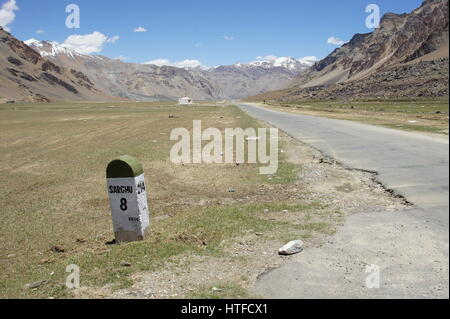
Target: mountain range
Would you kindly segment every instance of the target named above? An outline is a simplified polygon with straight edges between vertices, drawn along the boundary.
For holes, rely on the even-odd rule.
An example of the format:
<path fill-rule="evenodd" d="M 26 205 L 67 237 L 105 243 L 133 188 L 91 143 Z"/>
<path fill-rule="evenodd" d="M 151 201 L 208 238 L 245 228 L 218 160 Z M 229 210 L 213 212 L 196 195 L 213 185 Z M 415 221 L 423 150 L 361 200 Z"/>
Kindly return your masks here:
<path fill-rule="evenodd" d="M 48 102 L 52 100 L 60 100 L 83 101 L 83 100 L 96 101 L 116 99 L 99 90 L 95 86 L 86 75 L 79 71 L 71 68 L 66 68 L 56 64 L 44 58 L 34 50 L 22 42 L 18 40 L 0 27 L 0 102 L 14 101 L 37 102 Z"/>
<path fill-rule="evenodd" d="M 448 97 L 448 81 L 449 33 L 448 0 L 425 0 L 421 6 L 408 14 L 386 13 L 381 20 L 379 27 L 370 33 L 354 35 L 352 39 L 318 62 L 311 58 L 297 59 L 290 57 L 260 57 L 254 62 L 207 68 L 181 68 L 173 66 L 129 63 L 99 55 L 81 54 L 59 43 L 32 39 L 23 43 L 0 27 L 0 101 L 21 101 L 90 100 L 136 100 L 140 101 L 171 100 L 187 95 L 196 100 L 212 100 L 239 99 L 253 96 L 247 100 L 270 100 L 383 98 L 410 97 Z"/>
<path fill-rule="evenodd" d="M 420 7 L 407 14 L 386 13 L 382 18 L 379 27 L 370 33 L 354 35 L 352 39 L 301 74 L 284 89 L 249 98 L 249 100 L 284 100 L 342 98 L 350 99 L 355 98 L 422 97 L 439 97 L 448 96 L 449 22 L 448 9 L 448 0 L 425 0 Z"/>
<path fill-rule="evenodd" d="M 173 100 L 185 95 L 197 100 L 238 99 L 244 97 L 281 88 L 294 79 L 313 64 L 311 61 L 291 58 L 279 58 L 254 62 L 209 68 L 181 68 L 170 66 L 161 66 L 146 64 L 126 63 L 120 60 L 106 57 L 81 54 L 58 43 L 32 39 L 24 42 L 35 50 L 43 57 L 58 65 L 79 70 L 88 76 L 98 89 L 110 95 L 128 99 L 145 101 L 160 100 Z"/>

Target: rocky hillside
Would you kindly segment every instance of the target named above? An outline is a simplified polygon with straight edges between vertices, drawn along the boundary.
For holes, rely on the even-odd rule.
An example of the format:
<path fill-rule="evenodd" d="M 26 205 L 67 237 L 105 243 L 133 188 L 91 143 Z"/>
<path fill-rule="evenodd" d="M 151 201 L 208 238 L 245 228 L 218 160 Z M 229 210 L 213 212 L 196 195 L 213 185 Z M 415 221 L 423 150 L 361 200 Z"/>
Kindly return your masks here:
<path fill-rule="evenodd" d="M 78 70 L 63 68 L 44 58 L 38 53 L 22 42 L 17 39 L 0 27 L 0 102 L 16 101 L 37 102 L 48 102 L 54 100 L 69 100 L 73 101 L 92 100 L 106 100 L 111 98 L 98 90 L 88 77 Z"/>
<path fill-rule="evenodd" d="M 448 0 L 427 0 L 418 8 L 409 14 L 398 15 L 391 13 L 387 14 L 383 17 L 379 28 L 369 34 L 357 34 L 348 42 L 317 63 L 301 75 L 284 90 L 272 92 L 251 98 L 252 100 L 273 99 L 282 99 L 287 100 L 309 98 L 348 98 L 371 97 L 437 97 L 448 96 L 448 52 L 449 34 Z"/>
<path fill-rule="evenodd" d="M 448 29 L 449 25 L 448 8 L 448 0 L 429 0 L 424 2 L 422 6 L 411 13 L 401 15 L 390 13 L 383 16 L 380 27 L 370 34 L 357 34 L 347 43 L 337 49 L 324 59 L 315 64 L 311 69 L 296 80 L 296 84 L 305 87 L 330 84 L 363 78 L 380 70 L 392 66 L 412 61 L 438 50 L 442 51 L 448 55 Z"/>
<path fill-rule="evenodd" d="M 310 67 L 312 63 L 305 62 L 290 58 L 282 58 L 272 61 L 257 61 L 247 64 L 238 64 L 207 69 L 187 69 L 168 66 L 160 66 L 145 64 L 124 63 L 122 61 L 101 56 L 82 55 L 55 42 L 39 41 L 33 39 L 25 42 L 31 47 L 55 63 L 66 67 L 79 69 L 88 76 L 99 89 L 112 95 L 135 100 L 165 100 L 177 99 L 186 94 L 197 100 L 234 99 L 278 89 L 283 87 L 294 79 L 303 71 Z"/>
<path fill-rule="evenodd" d="M 258 94 L 282 88 L 293 80 L 303 70 L 294 69 L 294 70 L 279 66 L 268 67 L 263 65 L 241 64 L 224 66 L 202 71 L 201 74 L 210 81 L 214 87 L 218 89 L 218 93 L 216 98 L 223 99 L 239 99 L 254 94 Z"/>
<path fill-rule="evenodd" d="M 401 98 L 444 98 L 448 97 L 449 58 L 443 58 L 430 61 L 424 61 L 412 64 L 406 64 L 389 68 L 387 70 L 375 73 L 362 80 L 353 80 L 332 85 L 324 86 L 315 86 L 303 88 L 293 88 L 285 90 L 275 91 L 250 98 L 248 100 L 256 101 L 267 100 L 276 100 L 287 101 L 291 100 L 332 99 L 355 100 L 380 99 Z"/>

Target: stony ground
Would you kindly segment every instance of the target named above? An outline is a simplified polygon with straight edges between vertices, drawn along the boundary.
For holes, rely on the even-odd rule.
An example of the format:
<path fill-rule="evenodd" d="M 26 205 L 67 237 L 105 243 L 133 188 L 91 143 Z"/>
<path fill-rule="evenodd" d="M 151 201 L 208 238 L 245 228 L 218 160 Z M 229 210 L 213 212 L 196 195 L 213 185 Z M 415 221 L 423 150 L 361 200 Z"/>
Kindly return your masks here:
<path fill-rule="evenodd" d="M 372 75 L 359 79 L 336 84 L 315 86 L 303 88 L 289 88 L 277 91 L 270 92 L 247 98 L 245 100 L 251 102 L 258 102 L 265 101 L 273 103 L 313 100 L 312 101 L 330 100 L 359 101 L 371 100 L 404 99 L 437 99 L 448 98 L 449 58 L 441 58 L 429 61 L 424 61 L 412 64 L 404 64 L 378 71 Z"/>
<path fill-rule="evenodd" d="M 327 86 L 313 87 L 290 91 L 288 95 L 281 100 L 286 101 L 306 99 L 344 99 L 353 100 L 373 98 L 385 99 L 394 98 L 441 98 L 448 97 L 448 88 L 449 58 L 430 61 L 425 61 L 414 64 L 407 64 L 376 73 L 364 79 L 341 83 L 326 87 Z"/>
<path fill-rule="evenodd" d="M 419 132 L 443 137 L 448 134 L 449 108 L 448 99 L 438 99 L 434 100 L 420 99 L 409 99 L 403 100 L 389 99 L 387 100 L 357 101 L 315 101 L 311 100 L 307 101 L 285 102 L 269 102 L 260 106 L 284 112 L 297 113 L 345 120 L 349 120 L 403 130 Z"/>
<path fill-rule="evenodd" d="M 202 119 L 203 127 L 216 127 L 222 130 L 228 127 L 266 127 L 232 106 L 207 104 L 184 108 L 168 103 L 79 103 L 81 104 L 4 105 L 0 107 L 1 117 L 0 155 L 2 179 L 0 183 L 0 200 L 2 204 L 0 271 L 0 296 L 7 298 L 171 298 L 175 297 L 214 298 L 255 296 L 252 288 L 257 276 L 291 258 L 278 256 L 278 249 L 290 240 L 301 239 L 306 247 L 319 247 L 342 225 L 344 217 L 363 208 L 368 211 L 392 209 L 404 206 L 402 199 L 393 197 L 376 182 L 370 173 L 348 170 L 329 160 L 313 149 L 284 135 L 280 136 L 280 163 L 278 172 L 271 176 L 258 175 L 259 166 L 253 164 L 175 165 L 167 158 L 173 143 L 169 138 L 171 130 L 178 127 L 191 128 L 193 119 Z M 105 188 L 105 167 L 111 159 L 126 153 L 134 155 L 142 161 L 146 175 L 152 220 L 152 234 L 146 241 L 123 245 L 107 245 L 113 238 L 109 205 Z M 65 288 L 66 265 L 77 264 L 81 271 L 81 288 L 75 291 Z"/>
<path fill-rule="evenodd" d="M 263 232 L 248 230 L 244 236 L 223 243 L 227 252 L 222 256 L 183 255 L 175 256 L 165 268 L 149 272 L 140 272 L 133 275 L 134 284 L 130 288 L 115 290 L 107 286 L 99 288 L 86 287 L 76 292 L 76 297 L 115 298 L 229 298 L 239 297 L 243 298 L 258 297 L 253 287 L 259 276 L 284 264 L 295 256 L 288 257 L 278 255 L 278 250 L 285 242 L 278 240 L 276 234 L 279 230 L 270 230 Z M 376 176 L 368 172 L 346 169 L 339 164 L 323 157 L 321 153 L 285 135 L 281 138 L 284 144 L 283 150 L 289 162 L 300 165 L 302 169 L 293 185 L 294 199 L 309 202 L 319 202 L 335 213 L 326 215 L 325 219 L 333 220 L 333 230 L 327 233 L 314 232 L 314 236 L 303 240 L 306 248 L 317 248 L 327 243 L 336 228 L 343 225 L 343 217 L 358 212 L 394 211 L 410 206 L 402 198 L 396 197 L 376 182 Z M 305 222 L 305 218 L 314 219 L 320 222 L 324 222 L 324 216 L 312 215 L 308 216 L 296 211 L 268 213 L 261 210 L 262 218 L 272 221 L 281 221 L 300 225 Z M 303 194 L 297 191 L 295 184 L 300 188 L 306 186 L 308 192 Z M 294 233 L 290 239 L 296 239 Z"/>

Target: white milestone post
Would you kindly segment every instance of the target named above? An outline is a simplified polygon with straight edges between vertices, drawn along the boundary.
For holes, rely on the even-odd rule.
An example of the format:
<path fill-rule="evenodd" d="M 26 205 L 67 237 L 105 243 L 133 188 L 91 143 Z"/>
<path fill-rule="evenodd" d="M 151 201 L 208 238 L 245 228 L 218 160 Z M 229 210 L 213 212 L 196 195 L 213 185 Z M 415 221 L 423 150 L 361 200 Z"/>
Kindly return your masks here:
<path fill-rule="evenodd" d="M 144 240 L 149 230 L 150 223 L 145 180 L 142 166 L 136 158 L 128 155 L 124 155 L 112 161 L 107 168 L 107 188 L 109 196 L 112 214 L 112 218 L 115 236 L 117 242 L 128 242 Z"/>

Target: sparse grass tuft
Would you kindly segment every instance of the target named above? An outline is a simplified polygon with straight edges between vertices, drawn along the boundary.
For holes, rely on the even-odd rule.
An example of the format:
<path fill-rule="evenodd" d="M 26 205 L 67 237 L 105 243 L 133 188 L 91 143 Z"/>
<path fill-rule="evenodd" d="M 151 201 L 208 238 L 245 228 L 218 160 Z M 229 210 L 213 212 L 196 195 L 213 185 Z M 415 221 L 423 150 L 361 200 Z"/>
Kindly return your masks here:
<path fill-rule="evenodd" d="M 262 125 L 235 107 L 221 107 L 205 104 L 189 107 L 180 107 L 170 103 L 91 103 L 19 104 L 0 106 L 0 174 L 1 231 L 0 236 L 0 298 L 29 298 L 72 297 L 71 292 L 65 286 L 67 264 L 75 264 L 80 266 L 81 286 L 98 287 L 109 285 L 114 289 L 131 286 L 133 273 L 162 268 L 170 258 L 182 254 L 201 254 L 219 256 L 224 254 L 226 242 L 250 230 L 270 233 L 269 238 L 304 238 L 329 231 L 331 223 L 326 216 L 319 220 L 306 218 L 309 213 L 327 211 L 318 204 L 291 203 L 282 189 L 295 182 L 299 167 L 281 158 L 280 169 L 271 181 L 259 174 L 259 164 L 233 165 L 174 165 L 169 160 L 170 149 L 174 143 L 169 137 L 173 128 L 183 127 L 191 129 L 193 120 L 202 119 L 203 128 L 256 127 Z M 142 242 L 109 246 L 105 243 L 113 239 L 110 211 L 105 182 L 105 168 L 109 161 L 122 154 L 134 155 L 143 163 L 147 181 L 152 232 L 149 238 Z M 304 217 L 303 222 L 295 223 L 270 220 L 262 213 L 266 207 L 272 215 L 285 209 Z M 24 288 L 25 284 L 48 279 L 48 283 L 36 289 Z M 52 246 L 60 246 L 65 251 L 57 253 L 51 251 Z M 271 187 L 271 198 L 259 190 Z M 121 267 L 122 260 L 129 262 L 132 267 Z"/>
<path fill-rule="evenodd" d="M 256 298 L 256 296 L 252 296 L 248 291 L 236 283 L 229 282 L 227 283 L 219 283 L 215 285 L 210 285 L 202 287 L 192 292 L 186 296 L 189 299 L 249 299 Z"/>
<path fill-rule="evenodd" d="M 420 125 L 404 124 L 398 124 L 386 123 L 388 124 L 383 124 L 381 125 L 390 128 L 399 129 L 408 131 L 412 131 L 430 133 L 449 135 L 448 129 L 433 127 Z"/>
<path fill-rule="evenodd" d="M 298 174 L 299 174 L 301 170 L 301 166 L 291 163 L 283 161 L 281 161 L 279 165 L 277 173 L 273 175 L 268 177 L 268 182 L 272 184 L 287 184 L 292 183 L 297 180 Z"/>
<path fill-rule="evenodd" d="M 442 134 L 448 135 L 448 126 L 449 104 L 448 99 L 425 100 L 396 99 L 394 100 L 381 100 L 351 101 L 327 100 L 315 100 L 272 103 L 272 107 L 291 112 L 295 112 L 332 118 L 356 121 L 398 129 L 402 130 L 429 133 Z"/>

